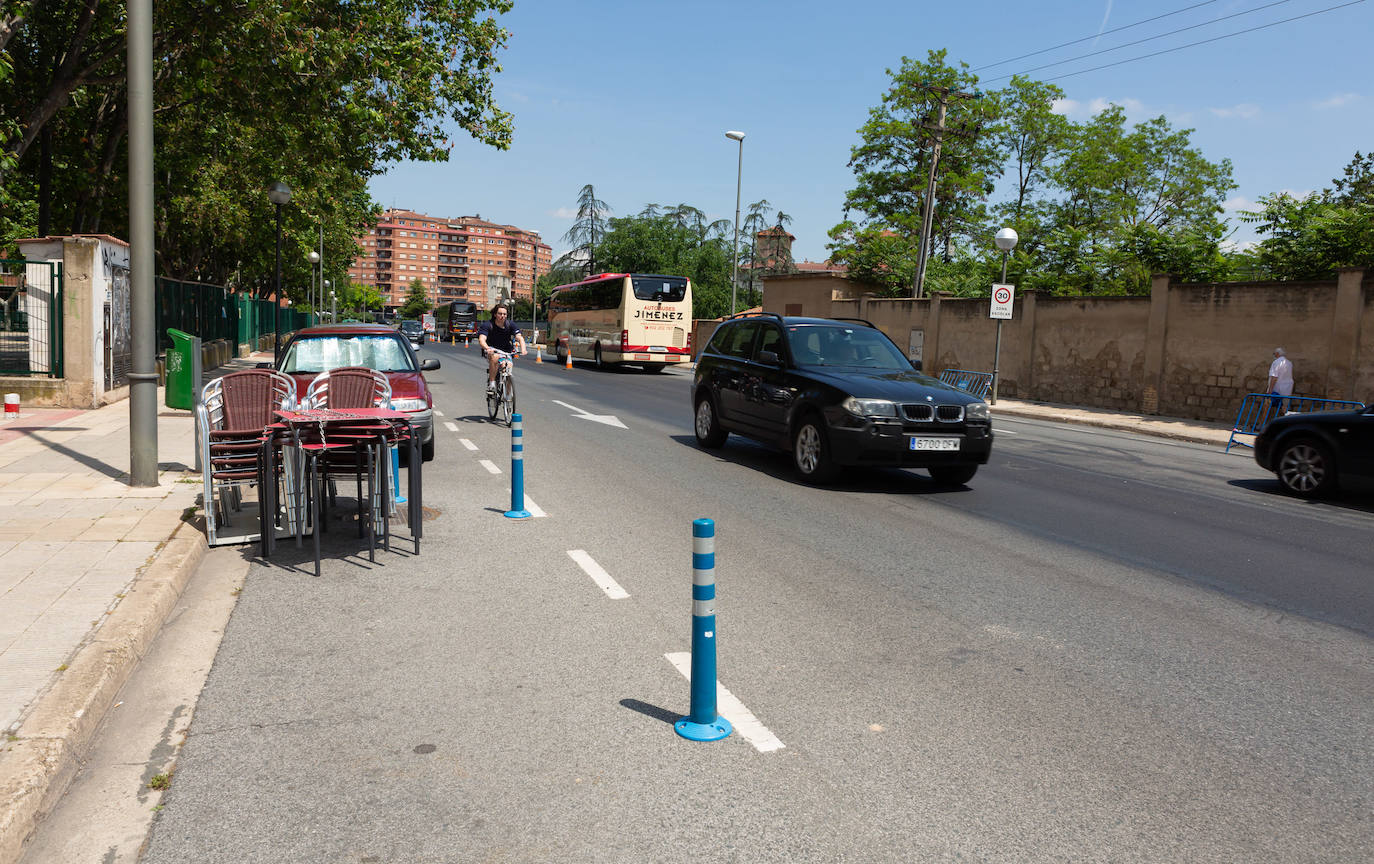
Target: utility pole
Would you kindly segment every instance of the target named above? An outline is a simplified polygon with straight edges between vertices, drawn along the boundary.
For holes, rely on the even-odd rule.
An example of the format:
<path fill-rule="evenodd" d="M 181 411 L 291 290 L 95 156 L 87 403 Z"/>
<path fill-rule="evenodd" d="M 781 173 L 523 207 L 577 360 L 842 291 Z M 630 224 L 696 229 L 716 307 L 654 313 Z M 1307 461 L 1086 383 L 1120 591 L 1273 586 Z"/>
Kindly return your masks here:
<path fill-rule="evenodd" d="M 978 94 L 959 92 L 951 88 L 930 86 L 923 89 L 938 95 L 939 101 L 938 118 L 936 124 L 922 123 L 923 127 L 933 132 L 934 136 L 927 186 L 924 198 L 920 240 L 916 273 L 913 280 L 912 293 L 914 299 L 922 296 L 931 240 L 937 172 L 944 135 L 950 134 L 960 137 L 973 137 L 966 129 L 945 127 L 948 105 L 952 99 L 964 100 L 978 98 Z"/>

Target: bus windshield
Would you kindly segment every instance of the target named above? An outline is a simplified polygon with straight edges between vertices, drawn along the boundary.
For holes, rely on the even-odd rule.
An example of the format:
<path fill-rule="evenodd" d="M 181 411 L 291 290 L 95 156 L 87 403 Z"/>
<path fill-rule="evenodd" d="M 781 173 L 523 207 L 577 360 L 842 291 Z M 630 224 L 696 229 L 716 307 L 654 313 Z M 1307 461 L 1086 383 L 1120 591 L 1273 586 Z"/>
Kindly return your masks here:
<path fill-rule="evenodd" d="M 646 301 L 669 302 L 679 302 L 683 300 L 686 294 L 687 286 L 687 279 L 683 277 L 650 275 L 636 275 L 632 277 L 633 292 L 636 299 Z"/>

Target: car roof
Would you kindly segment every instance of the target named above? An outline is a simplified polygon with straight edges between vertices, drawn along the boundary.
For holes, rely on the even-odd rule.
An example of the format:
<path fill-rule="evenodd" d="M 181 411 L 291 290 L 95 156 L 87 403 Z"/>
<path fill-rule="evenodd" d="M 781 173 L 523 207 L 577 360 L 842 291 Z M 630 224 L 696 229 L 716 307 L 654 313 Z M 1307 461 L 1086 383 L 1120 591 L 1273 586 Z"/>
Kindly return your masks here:
<path fill-rule="evenodd" d="M 395 329 L 387 325 L 372 323 L 342 323 L 315 326 L 298 330 L 296 334 L 297 338 L 315 336 L 360 334 L 375 335 L 395 334 Z"/>
<path fill-rule="evenodd" d="M 748 312 L 750 313 L 740 313 L 732 317 L 727 318 L 722 323 L 755 319 L 780 321 L 784 326 L 793 325 L 829 325 L 852 326 L 857 325 L 877 328 L 869 322 L 858 319 L 839 319 L 805 316 L 782 316 L 772 313 Z"/>

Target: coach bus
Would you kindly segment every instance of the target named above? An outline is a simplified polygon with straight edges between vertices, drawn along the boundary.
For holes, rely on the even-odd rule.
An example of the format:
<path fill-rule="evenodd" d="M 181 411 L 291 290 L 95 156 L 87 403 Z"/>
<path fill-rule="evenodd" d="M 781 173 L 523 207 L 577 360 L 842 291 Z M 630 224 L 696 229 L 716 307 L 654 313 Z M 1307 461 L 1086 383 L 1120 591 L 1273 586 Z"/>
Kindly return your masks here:
<path fill-rule="evenodd" d="M 593 360 L 597 365 L 630 364 L 654 372 L 691 359 L 692 297 L 690 280 L 682 276 L 608 273 L 553 289 L 549 301 L 549 336 L 560 364 L 570 357 Z"/>
<path fill-rule="evenodd" d="M 462 300 L 456 300 L 449 303 L 448 332 L 453 340 L 470 337 L 475 338 L 477 325 L 476 317 L 477 309 L 475 302 Z"/>

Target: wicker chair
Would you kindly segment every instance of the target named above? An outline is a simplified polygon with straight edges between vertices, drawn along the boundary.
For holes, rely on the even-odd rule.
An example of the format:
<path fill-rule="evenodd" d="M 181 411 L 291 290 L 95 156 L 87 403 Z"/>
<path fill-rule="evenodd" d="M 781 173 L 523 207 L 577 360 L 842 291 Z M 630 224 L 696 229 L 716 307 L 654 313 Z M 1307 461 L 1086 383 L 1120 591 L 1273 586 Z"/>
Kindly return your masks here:
<path fill-rule="evenodd" d="M 206 384 L 196 411 L 203 480 L 208 543 L 212 546 L 219 544 L 218 527 L 230 525 L 230 510 L 241 510 L 241 487 L 263 483 L 263 449 L 277 410 L 296 407 L 296 389 L 294 381 L 288 376 L 271 370 L 255 369 L 231 373 Z M 279 475 L 287 481 L 287 515 L 289 527 L 299 530 L 302 509 L 291 479 L 296 475 L 289 460 L 279 460 Z M 260 538 L 261 534 L 235 537 L 231 542 L 246 542 Z M 266 514 L 263 520 L 275 523 L 275 514 Z"/>
<path fill-rule="evenodd" d="M 310 383 L 302 403 L 305 408 L 333 408 L 340 409 L 388 406 L 391 398 L 391 388 L 389 380 L 384 373 L 367 367 L 354 366 L 332 369 L 321 373 Z"/>

